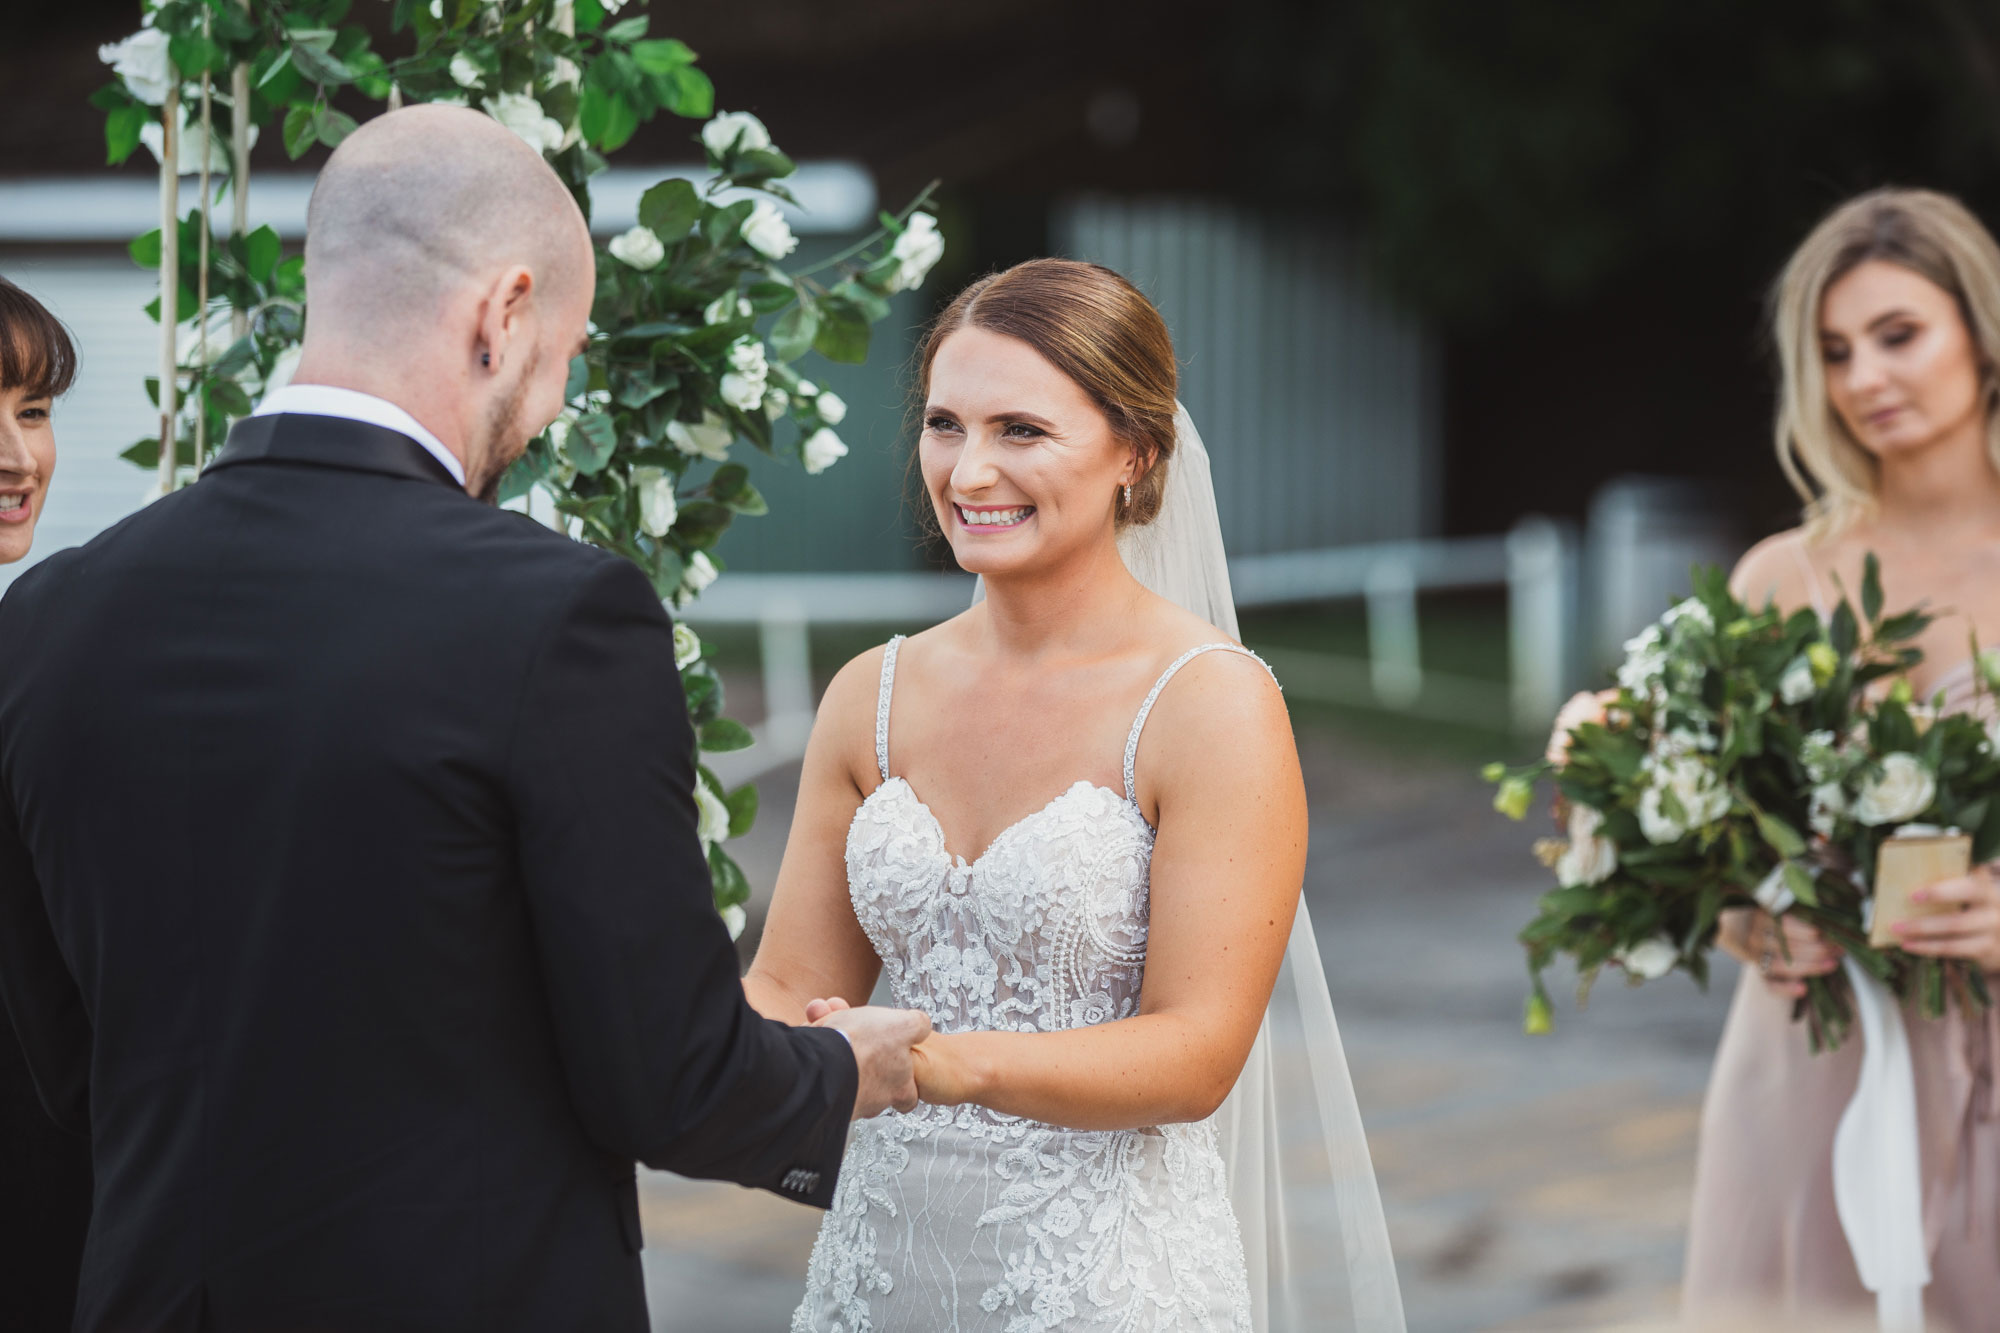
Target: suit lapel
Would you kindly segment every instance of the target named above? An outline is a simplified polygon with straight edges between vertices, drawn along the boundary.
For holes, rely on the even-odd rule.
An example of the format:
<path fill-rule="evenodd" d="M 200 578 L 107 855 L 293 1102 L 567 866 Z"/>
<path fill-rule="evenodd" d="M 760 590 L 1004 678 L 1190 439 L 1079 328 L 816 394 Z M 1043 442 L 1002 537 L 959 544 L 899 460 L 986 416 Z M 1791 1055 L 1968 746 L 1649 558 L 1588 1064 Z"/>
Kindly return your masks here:
<path fill-rule="evenodd" d="M 373 472 L 462 489 L 440 462 L 418 442 L 398 432 L 369 423 L 343 418 L 308 414 L 280 413 L 243 419 L 233 426 L 224 447 L 208 465 L 209 470 L 256 462 L 286 462 Z"/>

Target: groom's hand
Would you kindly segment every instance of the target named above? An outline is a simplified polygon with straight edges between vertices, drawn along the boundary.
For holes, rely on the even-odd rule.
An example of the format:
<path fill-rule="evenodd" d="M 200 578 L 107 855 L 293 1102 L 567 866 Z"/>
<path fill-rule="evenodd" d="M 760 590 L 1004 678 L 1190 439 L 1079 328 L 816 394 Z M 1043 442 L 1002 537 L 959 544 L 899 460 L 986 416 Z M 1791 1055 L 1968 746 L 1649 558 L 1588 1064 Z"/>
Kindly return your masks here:
<path fill-rule="evenodd" d="M 923 1012 L 879 1007 L 843 1008 L 826 1013 L 816 1025 L 840 1029 L 850 1040 L 860 1073 L 853 1119 L 870 1118 L 891 1107 L 899 1111 L 913 1110 L 919 1101 L 913 1066 L 913 1049 L 931 1034 L 931 1022 Z"/>

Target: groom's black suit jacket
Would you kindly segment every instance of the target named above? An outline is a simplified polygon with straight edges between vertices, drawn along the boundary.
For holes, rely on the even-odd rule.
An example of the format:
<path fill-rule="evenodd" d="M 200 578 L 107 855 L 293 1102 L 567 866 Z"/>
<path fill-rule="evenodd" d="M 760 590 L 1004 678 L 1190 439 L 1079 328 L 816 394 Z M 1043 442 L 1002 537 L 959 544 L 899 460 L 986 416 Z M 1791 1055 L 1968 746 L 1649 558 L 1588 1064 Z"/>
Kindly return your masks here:
<path fill-rule="evenodd" d="M 96 1207 L 84 1262 L 78 1330 L 595 1332 L 645 1329 L 634 1160 L 828 1203 L 856 1090 L 856 1064 L 841 1034 L 763 1022 L 743 1001 L 732 944 L 712 907 L 692 799 L 693 749 L 666 614 L 635 566 L 467 497 L 412 439 L 357 421 L 288 414 L 244 422 L 200 482 L 24 574 L 0 607 L 0 987 L 47 1108 L 93 1140 Z"/>

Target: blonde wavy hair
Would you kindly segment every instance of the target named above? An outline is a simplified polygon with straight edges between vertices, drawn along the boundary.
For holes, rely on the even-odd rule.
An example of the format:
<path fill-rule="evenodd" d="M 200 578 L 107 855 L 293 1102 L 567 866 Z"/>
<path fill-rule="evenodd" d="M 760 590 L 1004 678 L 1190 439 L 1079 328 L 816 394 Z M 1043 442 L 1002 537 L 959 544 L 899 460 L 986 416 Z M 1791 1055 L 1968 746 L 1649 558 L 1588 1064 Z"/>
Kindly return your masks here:
<path fill-rule="evenodd" d="M 1804 524 L 1810 540 L 1830 536 L 1872 512 L 1877 500 L 1878 462 L 1850 433 L 1828 396 L 1820 334 L 1821 307 L 1827 288 L 1858 266 L 1874 259 L 1896 264 L 1927 279 L 1953 296 L 1980 359 L 1989 457 L 2000 471 L 2000 383 L 1993 368 L 2000 363 L 2000 246 L 1978 219 L 1956 198 L 1927 190 L 1879 189 L 1847 201 L 1822 220 L 1791 257 L 1772 294 L 1772 329 L 1782 371 L 1774 444 L 1782 471 L 1805 502 Z"/>

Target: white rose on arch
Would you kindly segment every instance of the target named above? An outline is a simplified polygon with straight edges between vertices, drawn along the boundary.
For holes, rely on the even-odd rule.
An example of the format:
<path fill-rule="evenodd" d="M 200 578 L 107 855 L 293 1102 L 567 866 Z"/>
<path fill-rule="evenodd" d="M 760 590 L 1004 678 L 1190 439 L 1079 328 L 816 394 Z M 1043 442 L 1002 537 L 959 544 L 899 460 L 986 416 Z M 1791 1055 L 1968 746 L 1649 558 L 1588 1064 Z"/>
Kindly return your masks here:
<path fill-rule="evenodd" d="M 754 114 L 746 112 L 724 112 L 716 115 L 705 124 L 701 132 L 702 143 L 715 157 L 722 158 L 732 151 L 755 151 L 772 148 L 773 142 L 765 124 Z"/>
<path fill-rule="evenodd" d="M 704 408 L 702 422 L 693 424 L 678 421 L 670 422 L 666 429 L 667 438 L 680 452 L 717 461 L 725 460 L 734 438 L 734 429 L 726 419 L 712 409 Z"/>
<path fill-rule="evenodd" d="M 545 154 L 559 150 L 563 147 L 569 132 L 562 124 L 548 115 L 535 98 L 528 94 L 507 92 L 484 100 L 483 109 L 493 118 L 538 151 Z"/>
<path fill-rule="evenodd" d="M 678 516 L 673 477 L 666 469 L 655 466 L 637 466 L 631 469 L 631 483 L 638 497 L 641 528 L 649 535 L 656 538 L 664 537 L 672 528 Z"/>
<path fill-rule="evenodd" d="M 640 224 L 613 238 L 606 247 L 612 256 L 628 266 L 640 271 L 647 271 L 657 266 L 665 258 L 665 246 L 655 232 Z"/>
<path fill-rule="evenodd" d="M 759 199 L 741 226 L 740 233 L 744 241 L 753 249 L 770 259 L 781 259 L 790 255 L 797 247 L 799 243 L 776 204 L 766 199 Z"/>
<path fill-rule="evenodd" d="M 806 473 L 816 475 L 826 470 L 849 452 L 848 448 L 831 429 L 822 427 L 804 441 L 802 448 L 802 459 Z"/>
<path fill-rule="evenodd" d="M 714 583 L 719 573 L 706 552 L 697 551 L 689 558 L 684 571 L 681 591 L 677 598 L 677 605 L 684 605 Z"/>
<path fill-rule="evenodd" d="M 177 140 L 177 175 L 186 176 L 200 174 L 205 147 L 209 172 L 216 174 L 228 174 L 232 168 L 231 146 L 225 138 L 213 138 L 204 132 L 196 112 L 191 119 L 190 108 L 184 105 L 181 111 L 181 130 Z M 157 162 L 164 158 L 164 128 L 160 121 L 150 120 L 141 127 L 139 138 Z M 259 137 L 259 127 L 252 125 L 248 127 L 248 142 L 254 147 Z"/>
<path fill-rule="evenodd" d="M 837 426 L 844 420 L 848 409 L 843 400 L 831 390 L 817 392 L 814 402 L 814 410 L 821 421 L 828 426 Z"/>
<path fill-rule="evenodd" d="M 1936 778 L 1916 755 L 1896 751 L 1883 757 L 1880 773 L 1865 777 L 1852 806 L 1853 817 L 1860 823 L 1872 826 L 1912 820 L 1929 807 L 1936 794 Z"/>
<path fill-rule="evenodd" d="M 170 59 L 168 34 L 150 26 L 150 13 L 147 17 L 148 26 L 117 43 L 99 46 L 99 59 L 109 66 L 135 99 L 149 106 L 162 106 L 179 79 Z"/>
<path fill-rule="evenodd" d="M 697 776 L 694 793 L 698 816 L 698 834 L 704 855 L 716 843 L 726 840 L 729 836 L 730 816 L 726 805 L 705 779 Z"/>
<path fill-rule="evenodd" d="M 762 340 L 743 337 L 731 345 L 728 355 L 730 370 L 721 377 L 720 392 L 724 400 L 741 412 L 757 411 L 763 404 L 769 368 Z"/>
<path fill-rule="evenodd" d="M 890 293 L 913 289 L 921 285 L 945 250 L 945 242 L 932 215 L 920 212 L 910 217 L 902 233 L 898 235 L 890 250 L 890 257 L 899 263 L 889 283 Z"/>
<path fill-rule="evenodd" d="M 701 642 L 696 632 L 684 623 L 675 623 L 673 637 L 676 669 L 683 671 L 689 666 L 700 660 L 703 650 Z"/>

